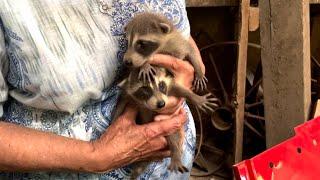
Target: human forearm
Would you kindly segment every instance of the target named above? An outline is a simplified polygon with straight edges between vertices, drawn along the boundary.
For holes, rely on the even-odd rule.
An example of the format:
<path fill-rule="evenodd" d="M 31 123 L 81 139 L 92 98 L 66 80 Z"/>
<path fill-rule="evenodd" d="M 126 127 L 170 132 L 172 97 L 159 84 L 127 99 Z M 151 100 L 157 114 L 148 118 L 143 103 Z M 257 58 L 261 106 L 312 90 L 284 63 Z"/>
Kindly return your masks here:
<path fill-rule="evenodd" d="M 182 128 L 186 120 L 186 114 L 183 110 L 169 119 L 142 125 L 135 124 L 137 112 L 133 107 L 126 107 L 124 113 L 108 127 L 108 130 L 98 139 L 92 142 L 87 142 L 64 137 L 49 133 L 42 132 L 8 123 L 0 122 L 0 171 L 53 171 L 64 170 L 82 172 L 102 173 L 140 160 L 161 159 L 170 155 L 170 152 L 166 149 L 167 143 L 164 137 L 171 134 Z"/>
<path fill-rule="evenodd" d="M 64 137 L 49 133 L 39 131 L 31 129 L 8 123 L 0 122 L 0 171 L 15 171 L 54 170 L 86 171 L 92 171 L 93 158 L 92 153 L 93 150 L 91 144 L 87 142 Z"/>

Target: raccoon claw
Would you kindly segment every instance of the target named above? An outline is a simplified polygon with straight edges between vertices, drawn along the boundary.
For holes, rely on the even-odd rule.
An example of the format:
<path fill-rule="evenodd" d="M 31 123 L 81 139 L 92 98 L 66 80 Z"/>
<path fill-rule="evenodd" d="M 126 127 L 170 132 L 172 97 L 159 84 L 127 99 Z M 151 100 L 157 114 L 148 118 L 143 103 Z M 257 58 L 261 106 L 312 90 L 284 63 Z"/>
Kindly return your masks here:
<path fill-rule="evenodd" d="M 193 88 L 197 91 L 206 89 L 207 87 L 206 82 L 207 84 L 208 80 L 205 76 L 201 77 L 196 76 L 193 83 Z"/>
<path fill-rule="evenodd" d="M 180 162 L 171 162 L 171 163 L 168 168 L 168 170 L 176 172 L 185 173 L 185 172 L 189 172 L 188 168 L 187 168 Z"/>
<path fill-rule="evenodd" d="M 151 82 L 154 78 L 155 74 L 156 76 L 156 71 L 154 67 L 153 67 L 149 64 L 144 65 L 143 68 L 142 66 L 138 75 L 138 79 L 142 80 L 144 83 L 149 82 Z"/>
<path fill-rule="evenodd" d="M 198 101 L 199 102 L 196 102 L 199 109 L 205 112 L 207 111 L 212 112 L 214 111 L 214 108 L 218 107 L 217 101 L 218 103 L 219 101 L 219 99 L 217 98 L 213 98 L 211 93 L 208 93 L 208 94 L 201 96 L 200 97 Z"/>

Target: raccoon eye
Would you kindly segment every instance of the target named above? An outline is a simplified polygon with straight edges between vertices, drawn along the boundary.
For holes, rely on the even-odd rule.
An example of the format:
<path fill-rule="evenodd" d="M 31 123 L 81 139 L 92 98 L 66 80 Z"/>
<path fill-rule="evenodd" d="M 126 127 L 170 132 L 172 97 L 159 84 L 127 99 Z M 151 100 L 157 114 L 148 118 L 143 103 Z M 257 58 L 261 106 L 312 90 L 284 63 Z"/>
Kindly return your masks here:
<path fill-rule="evenodd" d="M 147 43 L 145 41 L 139 40 L 138 42 L 137 40 L 136 47 L 137 49 L 141 49 L 142 50 L 146 48 Z"/>
<path fill-rule="evenodd" d="M 160 45 L 156 42 L 149 41 L 143 40 L 138 40 L 135 44 L 135 50 L 140 54 L 144 56 L 148 56 L 152 54 L 159 46 Z"/>
<path fill-rule="evenodd" d="M 167 91 L 167 87 L 165 82 L 163 81 L 161 81 L 158 85 L 159 89 L 162 93 L 166 93 Z"/>

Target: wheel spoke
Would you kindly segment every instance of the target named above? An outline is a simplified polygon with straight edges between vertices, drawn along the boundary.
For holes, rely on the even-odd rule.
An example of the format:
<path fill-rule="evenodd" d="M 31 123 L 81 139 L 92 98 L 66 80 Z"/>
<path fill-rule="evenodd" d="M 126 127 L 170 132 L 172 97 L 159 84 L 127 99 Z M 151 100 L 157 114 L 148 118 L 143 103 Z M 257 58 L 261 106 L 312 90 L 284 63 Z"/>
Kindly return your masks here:
<path fill-rule="evenodd" d="M 263 104 L 263 100 L 260 101 L 255 103 L 249 104 L 245 104 L 245 108 L 248 109 L 258 106 L 262 104 Z"/>
<path fill-rule="evenodd" d="M 255 115 L 248 112 L 245 112 L 245 117 L 256 119 L 265 121 L 265 118 L 261 116 Z"/>
<path fill-rule="evenodd" d="M 264 136 L 256 129 L 249 123 L 245 120 L 245 125 L 252 131 L 260 137 L 263 138 Z"/>
<path fill-rule="evenodd" d="M 239 43 L 236 41 L 226 41 L 224 42 L 218 42 L 210 44 L 201 48 L 200 51 L 201 51 L 214 47 L 228 45 L 236 45 Z M 252 43 L 248 43 L 248 46 L 251 47 L 258 49 L 261 49 L 261 46 L 258 44 Z"/>
<path fill-rule="evenodd" d="M 220 86 L 223 93 L 224 103 L 228 102 L 228 94 L 225 88 L 220 75 L 218 71 L 218 69 L 211 53 L 209 51 L 209 58 L 212 64 L 217 78 Z"/>
<path fill-rule="evenodd" d="M 311 58 L 312 62 L 316 65 L 319 70 L 320 68 L 320 64 L 314 56 L 311 56 Z"/>
<path fill-rule="evenodd" d="M 253 91 L 261 84 L 262 80 L 263 79 L 259 79 L 249 90 L 247 93 L 246 98 L 250 96 Z"/>

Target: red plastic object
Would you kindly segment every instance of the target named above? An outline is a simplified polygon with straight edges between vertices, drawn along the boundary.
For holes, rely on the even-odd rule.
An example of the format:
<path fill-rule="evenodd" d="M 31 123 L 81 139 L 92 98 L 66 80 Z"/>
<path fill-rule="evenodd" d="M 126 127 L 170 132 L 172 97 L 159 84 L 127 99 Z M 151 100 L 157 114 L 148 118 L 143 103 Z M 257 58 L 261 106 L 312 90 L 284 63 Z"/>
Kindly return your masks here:
<path fill-rule="evenodd" d="M 315 180 L 320 179 L 320 117 L 319 117 L 296 127 L 295 130 L 296 135 L 293 137 L 275 146 L 252 158 L 241 162 L 235 165 L 234 168 L 235 175 L 237 180 Z"/>

